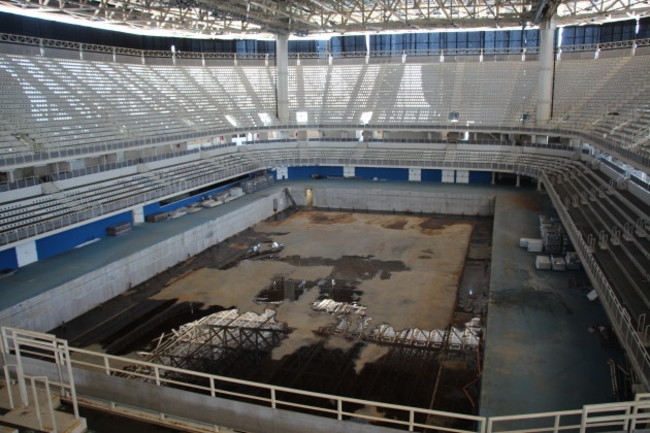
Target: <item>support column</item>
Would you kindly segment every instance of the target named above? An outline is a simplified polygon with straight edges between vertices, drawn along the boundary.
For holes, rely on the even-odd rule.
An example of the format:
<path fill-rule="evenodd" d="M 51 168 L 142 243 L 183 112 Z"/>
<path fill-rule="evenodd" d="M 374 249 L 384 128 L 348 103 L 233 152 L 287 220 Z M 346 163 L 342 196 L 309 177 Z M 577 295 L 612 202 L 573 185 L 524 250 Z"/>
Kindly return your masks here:
<path fill-rule="evenodd" d="M 542 191 L 542 182 L 538 177 L 537 180 L 537 191 Z"/>
<path fill-rule="evenodd" d="M 517 175 L 516 178 L 516 187 L 520 187 L 520 175 Z"/>
<path fill-rule="evenodd" d="M 496 172 L 492 171 L 491 176 L 491 185 L 495 185 L 496 181 L 495 183 L 496 177 Z"/>
<path fill-rule="evenodd" d="M 143 206 L 139 206 L 135 208 L 134 208 L 132 212 L 133 224 L 136 225 L 143 224 L 145 221 L 144 213 L 144 209 Z"/>
<path fill-rule="evenodd" d="M 288 87 L 288 35 L 278 35 L 276 41 L 276 64 L 277 72 L 276 93 L 277 115 L 278 119 L 281 124 L 285 124 L 289 123 L 289 110 Z"/>
<path fill-rule="evenodd" d="M 543 124 L 549 121 L 551 117 L 553 90 L 553 77 L 555 57 L 554 56 L 554 45 L 555 23 L 553 19 L 546 19 L 540 23 L 540 44 L 538 60 L 539 73 L 538 74 L 538 87 L 536 120 L 538 125 Z"/>

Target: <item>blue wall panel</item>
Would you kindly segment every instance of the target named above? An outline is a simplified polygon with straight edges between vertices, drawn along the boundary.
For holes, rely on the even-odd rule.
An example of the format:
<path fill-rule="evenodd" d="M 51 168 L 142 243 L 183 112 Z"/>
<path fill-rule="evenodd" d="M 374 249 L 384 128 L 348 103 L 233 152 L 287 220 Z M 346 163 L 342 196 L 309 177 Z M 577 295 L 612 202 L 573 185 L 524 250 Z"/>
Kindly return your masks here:
<path fill-rule="evenodd" d="M 440 183 L 442 180 L 442 170 L 438 169 L 422 169 L 421 172 L 421 181 L 424 182 L 435 182 Z"/>
<path fill-rule="evenodd" d="M 492 172 L 486 171 L 470 171 L 469 176 L 469 184 L 490 184 L 492 179 Z"/>
<path fill-rule="evenodd" d="M 330 176 L 343 176 L 343 167 L 317 166 L 299 166 L 295 167 L 288 167 L 288 179 L 304 179 L 309 178 L 313 175 Z"/>
<path fill-rule="evenodd" d="M 101 238 L 106 236 L 106 227 L 112 225 L 125 222 L 132 222 L 132 213 L 129 211 L 79 227 L 68 230 L 36 241 L 36 246 L 39 260 L 58 254 L 71 249 L 78 245 L 96 238 Z"/>
<path fill-rule="evenodd" d="M 9 269 L 14 269 L 18 267 L 17 259 L 16 254 L 15 248 L 11 248 L 0 252 L 0 270 Z"/>
<path fill-rule="evenodd" d="M 355 168 L 355 175 L 364 179 L 371 180 L 375 178 L 380 180 L 403 181 L 408 181 L 408 169 L 398 168 L 378 168 L 360 167 Z"/>

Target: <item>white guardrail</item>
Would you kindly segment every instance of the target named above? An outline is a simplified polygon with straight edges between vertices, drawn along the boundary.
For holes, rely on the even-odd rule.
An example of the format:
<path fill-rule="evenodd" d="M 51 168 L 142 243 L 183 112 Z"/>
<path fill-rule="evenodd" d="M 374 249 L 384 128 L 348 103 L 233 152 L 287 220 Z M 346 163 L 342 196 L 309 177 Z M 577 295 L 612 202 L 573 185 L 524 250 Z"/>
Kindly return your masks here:
<path fill-rule="evenodd" d="M 24 369 L 24 358 L 33 356 L 51 361 L 49 385 L 69 399 L 76 405 L 77 397 L 74 384 L 74 367 L 151 384 L 162 387 L 167 386 L 204 393 L 216 398 L 233 398 L 278 409 L 296 409 L 331 417 L 335 416 L 340 421 L 351 418 L 375 422 L 401 430 L 416 431 L 436 431 L 460 433 L 539 433 L 623 431 L 631 432 L 650 423 L 650 394 L 639 394 L 635 401 L 586 405 L 581 409 L 520 415 L 485 417 L 404 406 L 306 391 L 208 374 L 80 349 L 69 347 L 66 341 L 51 335 L 3 327 L 1 344 L 2 358 L 5 366 L 15 367 L 15 375 L 11 376 L 5 367 L 5 380 L 16 380 L 23 386 L 33 378 Z M 351 405 L 361 405 L 402 414 L 402 419 L 386 418 L 351 412 L 345 409 Z M 158 419 L 182 419 L 171 413 L 158 413 Z M 449 421 L 473 425 L 473 427 L 459 428 L 450 427 Z M 119 407 L 122 403 L 118 401 L 110 401 L 109 408 Z M 81 400 L 97 398 L 91 395 L 78 395 Z M 309 397 L 310 404 L 298 403 L 302 397 Z M 322 401 L 324 405 L 318 406 L 313 403 L 314 399 Z M 151 415 L 151 409 L 141 409 L 147 416 Z M 129 404 L 130 414 L 138 409 Z M 206 426 L 204 422 L 195 421 L 196 425 Z M 193 422 L 183 417 L 183 422 Z"/>

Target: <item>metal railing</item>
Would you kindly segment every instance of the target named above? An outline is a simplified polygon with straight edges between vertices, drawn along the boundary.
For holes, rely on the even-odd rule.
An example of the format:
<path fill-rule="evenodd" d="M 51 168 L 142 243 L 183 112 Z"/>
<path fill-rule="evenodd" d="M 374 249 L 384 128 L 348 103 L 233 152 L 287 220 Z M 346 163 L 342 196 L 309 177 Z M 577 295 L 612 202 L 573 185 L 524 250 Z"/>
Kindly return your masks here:
<path fill-rule="evenodd" d="M 192 392 L 197 392 L 216 398 L 229 398 L 278 409 L 303 411 L 343 421 L 354 419 L 381 424 L 393 428 L 410 431 L 429 430 L 458 433 L 582 433 L 602 431 L 605 427 L 612 431 L 633 431 L 639 426 L 650 422 L 650 394 L 639 394 L 634 401 L 585 405 L 582 409 L 526 414 L 487 417 L 434 410 L 308 391 L 199 372 L 71 347 L 66 342 L 51 335 L 3 327 L 1 331 L 2 337 L 2 356 L 5 372 L 13 365 L 19 378 L 23 376 L 23 383 L 32 378 L 24 370 L 24 358 L 32 356 L 51 361 L 52 368 L 49 374 L 49 383 L 60 387 L 72 399 L 77 400 L 72 367 L 133 381 L 135 387 L 139 382 L 162 387 L 170 387 Z M 401 416 L 391 418 L 354 412 L 353 408 L 360 405 Z M 158 420 L 176 416 L 171 408 L 169 412 L 158 412 Z M 79 395 L 80 399 L 103 399 L 100 395 Z M 9 354 L 18 359 L 18 364 L 7 363 Z M 469 424 L 473 427 L 454 427 L 451 423 Z M 111 408 L 125 403 L 118 401 L 110 401 Z M 68 369 L 68 376 L 62 375 L 60 370 L 64 367 Z M 150 418 L 151 408 L 141 408 Z M 61 348 L 52 352 L 44 351 L 52 347 Z M 205 426 L 205 421 L 196 420 L 195 423 Z M 137 407 L 129 405 L 130 409 L 137 411 Z"/>
<path fill-rule="evenodd" d="M 57 338 L 52 335 L 13 328 L 3 327 L 0 330 L 0 352 L 7 385 L 11 383 L 10 367 L 14 367 L 20 395 L 20 403 L 24 406 L 30 405 L 30 398 L 27 391 L 27 382 L 31 382 L 33 393 L 33 402 L 37 409 L 39 425 L 43 428 L 36 387 L 36 380 L 44 382 L 50 411 L 52 418 L 52 422 L 56 425 L 51 404 L 50 384 L 57 385 L 61 396 L 66 396 L 71 400 L 75 419 L 79 419 L 79 412 L 76 395 L 76 390 L 70 351 L 67 340 Z M 41 376 L 30 376 L 25 374 L 24 355 L 47 358 L 51 360 L 56 368 L 52 371 L 54 380 L 49 377 Z M 11 388 L 7 386 L 9 400 L 12 408 L 15 406 Z M 9 363 L 9 356 L 13 356 L 16 363 Z"/>
<path fill-rule="evenodd" d="M 631 49 L 637 47 L 641 47 L 650 46 L 650 38 L 643 39 L 608 42 L 605 42 L 589 44 L 562 45 L 557 48 L 563 52 L 582 52 L 586 51 L 588 52 L 603 51 L 619 49 Z"/>
<path fill-rule="evenodd" d="M 140 58 L 197 59 L 256 60 L 266 60 L 275 59 L 276 53 L 191 52 L 193 51 L 149 50 L 67 41 L 29 36 L 0 33 L 0 43 L 15 44 L 74 51 L 78 53 L 89 52 Z M 539 54 L 539 46 L 529 47 L 484 47 L 462 48 L 436 48 L 416 49 L 352 51 L 333 52 L 329 51 L 319 52 L 297 52 L 289 53 L 289 58 L 298 59 L 354 58 L 373 57 L 434 57 L 457 56 L 508 55 Z M 630 40 L 587 44 L 563 45 L 555 48 L 564 52 L 600 51 L 650 46 L 650 38 Z"/>

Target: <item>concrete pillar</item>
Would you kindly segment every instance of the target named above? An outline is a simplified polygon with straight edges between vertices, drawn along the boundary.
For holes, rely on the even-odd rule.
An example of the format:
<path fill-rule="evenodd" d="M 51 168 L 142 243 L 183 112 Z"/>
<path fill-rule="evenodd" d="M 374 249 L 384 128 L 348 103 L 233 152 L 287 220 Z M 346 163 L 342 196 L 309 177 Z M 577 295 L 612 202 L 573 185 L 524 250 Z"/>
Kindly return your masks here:
<path fill-rule="evenodd" d="M 354 166 L 344 166 L 343 169 L 343 176 L 347 178 L 350 177 L 354 177 L 356 174 L 356 170 Z"/>
<path fill-rule="evenodd" d="M 553 77 L 555 57 L 554 54 L 554 35 L 556 26 L 553 18 L 547 19 L 540 23 L 540 44 L 538 60 L 538 94 L 536 119 L 538 125 L 543 124 L 549 121 L 551 117 L 553 90 Z"/>
<path fill-rule="evenodd" d="M 537 180 L 537 191 L 542 191 L 542 182 L 538 177 Z"/>
<path fill-rule="evenodd" d="M 279 180 L 289 179 L 288 172 L 288 167 L 277 167 L 276 170 L 276 179 Z"/>
<path fill-rule="evenodd" d="M 28 241 L 18 245 L 15 248 L 18 267 L 22 267 L 35 262 L 38 261 L 38 257 L 36 245 L 35 241 Z"/>
<path fill-rule="evenodd" d="M 496 181 L 495 183 L 496 177 L 496 172 L 493 171 L 491 174 L 491 185 L 495 185 Z"/>
<path fill-rule="evenodd" d="M 285 124 L 289 123 L 289 110 L 288 87 L 288 35 L 278 35 L 276 41 L 276 64 L 277 72 L 276 93 L 277 115 L 278 119 L 281 124 Z"/>
<path fill-rule="evenodd" d="M 136 225 L 142 224 L 145 222 L 144 211 L 143 207 L 139 205 L 139 207 L 134 208 L 132 212 L 133 224 Z"/>
<path fill-rule="evenodd" d="M 408 180 L 414 182 L 420 182 L 421 180 L 421 169 L 417 168 L 409 168 Z"/>
<path fill-rule="evenodd" d="M 520 187 L 520 175 L 517 175 L 516 178 L 516 187 Z"/>

